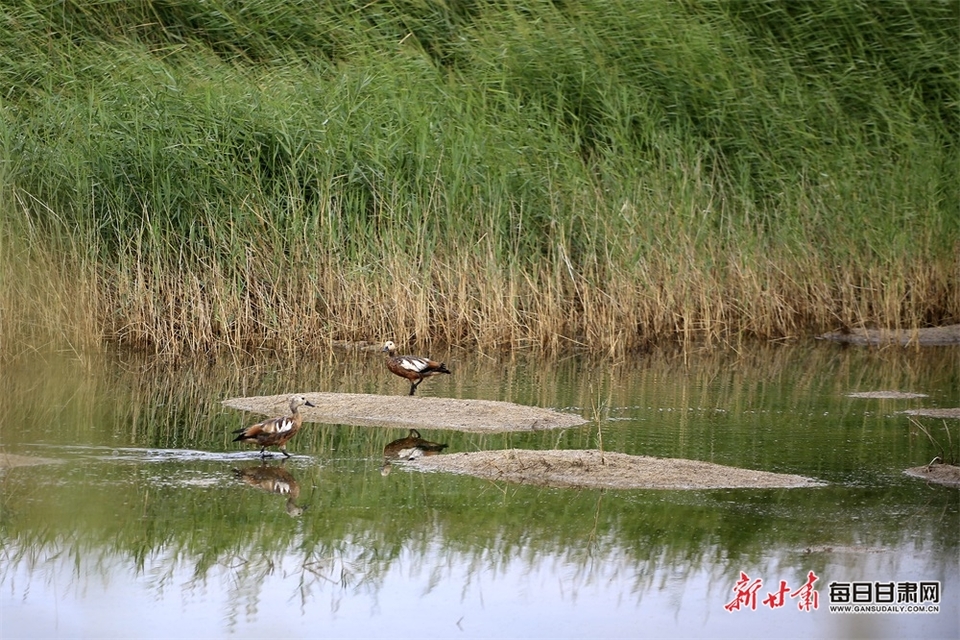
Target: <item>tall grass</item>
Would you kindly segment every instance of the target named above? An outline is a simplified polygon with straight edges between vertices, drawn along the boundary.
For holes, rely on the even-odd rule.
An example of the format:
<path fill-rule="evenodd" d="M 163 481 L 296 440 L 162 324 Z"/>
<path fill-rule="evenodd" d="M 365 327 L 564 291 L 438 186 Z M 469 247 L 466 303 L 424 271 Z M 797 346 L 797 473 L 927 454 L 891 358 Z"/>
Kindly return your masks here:
<path fill-rule="evenodd" d="M 5 8 L 0 36 L 2 187 L 0 194 L 0 339 L 9 344 L 33 344 L 51 333 L 83 346 L 116 342 L 169 355 L 225 349 L 311 351 L 341 339 L 379 339 L 560 350 L 576 346 L 618 354 L 664 339 L 721 341 L 798 336 L 843 325 L 921 326 L 960 319 L 960 203 L 958 199 L 958 10 L 955 2 L 759 2 L 412 3 L 180 2 L 66 4 Z"/>

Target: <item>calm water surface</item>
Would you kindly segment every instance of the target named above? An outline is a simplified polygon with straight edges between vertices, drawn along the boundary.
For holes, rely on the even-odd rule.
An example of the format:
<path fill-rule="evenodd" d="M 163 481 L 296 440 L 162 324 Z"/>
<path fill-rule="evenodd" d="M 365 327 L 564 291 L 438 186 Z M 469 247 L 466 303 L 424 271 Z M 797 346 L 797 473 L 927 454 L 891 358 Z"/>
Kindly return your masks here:
<path fill-rule="evenodd" d="M 551 489 L 398 469 L 382 477 L 379 456 L 385 443 L 407 434 L 395 429 L 309 424 L 288 446 L 294 458 L 261 462 L 253 448 L 232 443 L 231 431 L 261 419 L 220 405 L 228 397 L 308 391 L 405 394 L 408 384 L 387 372 L 378 354 L 340 352 L 318 361 L 168 365 L 128 355 L 98 358 L 42 354 L 5 364 L 0 375 L 0 443 L 3 452 L 53 462 L 0 470 L 0 637 L 22 637 L 640 637 L 826 637 L 957 638 L 960 634 L 960 492 L 905 476 L 903 469 L 927 463 L 940 451 L 901 411 L 908 408 L 960 406 L 960 350 L 849 349 L 817 344 L 653 355 L 617 362 L 577 357 L 558 360 L 440 352 L 455 374 L 423 383 L 419 395 L 506 400 L 578 413 L 591 422 L 575 429 L 527 434 L 478 435 L 434 430 L 426 415 L 420 431 L 456 451 L 505 448 L 598 448 L 634 454 L 692 459 L 818 478 L 825 486 L 793 490 L 632 491 Z M 941 583 L 939 614 L 830 614 L 829 583 Z M 762 603 L 783 581 L 792 593 L 805 585 L 813 571 L 819 608 L 801 612 L 801 595 Z M 756 586 L 756 609 L 725 610 L 742 571 Z M 920 424 L 947 447 L 947 426 L 956 452 L 958 421 L 920 419 Z M 847 397 L 854 391 L 898 390 L 927 394 L 913 400 L 870 400 Z"/>

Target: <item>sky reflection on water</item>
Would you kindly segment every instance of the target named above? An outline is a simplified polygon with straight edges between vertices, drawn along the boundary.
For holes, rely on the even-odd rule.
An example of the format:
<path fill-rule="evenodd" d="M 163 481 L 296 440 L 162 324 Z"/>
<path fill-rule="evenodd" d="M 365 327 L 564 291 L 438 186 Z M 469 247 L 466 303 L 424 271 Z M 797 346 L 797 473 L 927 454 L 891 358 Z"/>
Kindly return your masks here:
<path fill-rule="evenodd" d="M 254 558 L 230 558 L 198 577 L 190 559 L 159 551 L 146 559 L 141 570 L 133 569 L 131 559 L 101 550 L 79 554 L 53 552 L 8 566 L 2 580 L 3 637 L 365 637 L 430 638 L 531 637 L 535 638 L 734 637 L 753 636 L 803 638 L 817 637 L 946 638 L 956 631 L 957 602 L 946 597 L 941 613 L 933 615 L 835 615 L 823 610 L 801 613 L 790 600 L 783 609 L 725 612 L 737 575 L 717 575 L 709 565 L 692 571 L 675 567 L 649 568 L 631 563 L 630 553 L 612 546 L 603 556 L 592 555 L 586 564 L 570 560 L 568 553 L 522 554 L 484 566 L 473 557 L 446 552 L 439 541 L 424 554 L 405 552 L 376 583 L 364 580 L 362 563 L 353 563 L 346 555 L 305 560 L 292 552 L 268 562 Z M 931 576 L 929 564 L 918 556 L 887 553 L 839 553 L 827 567 L 828 576 Z M 793 568 L 782 574 L 781 557 L 774 552 L 762 567 L 742 567 L 770 582 L 793 579 Z M 956 573 L 943 584 L 945 593 L 957 593 Z"/>

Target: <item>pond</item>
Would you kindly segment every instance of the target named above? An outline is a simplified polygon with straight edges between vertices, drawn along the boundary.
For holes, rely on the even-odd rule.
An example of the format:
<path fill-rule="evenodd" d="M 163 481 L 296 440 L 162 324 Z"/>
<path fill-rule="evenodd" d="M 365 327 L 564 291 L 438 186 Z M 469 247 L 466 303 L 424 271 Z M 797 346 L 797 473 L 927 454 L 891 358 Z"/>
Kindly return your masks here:
<path fill-rule="evenodd" d="M 263 417 L 222 406 L 224 398 L 317 391 L 404 396 L 410 384 L 388 373 L 379 354 L 338 350 L 319 360 L 244 360 L 170 365 L 125 353 L 99 357 L 40 353 L 5 364 L 0 379 L 0 446 L 9 460 L 43 462 L 0 469 L 0 637 L 20 637 L 566 637 L 958 637 L 960 491 L 904 475 L 904 469 L 926 464 L 943 449 L 957 451 L 957 420 L 908 417 L 903 409 L 960 406 L 960 349 L 845 348 L 834 344 L 806 343 L 639 355 L 617 362 L 583 356 L 545 360 L 533 356 L 438 352 L 454 373 L 420 384 L 417 396 L 502 400 L 574 413 L 588 419 L 581 427 L 523 433 L 480 434 L 437 430 L 424 418 L 423 437 L 450 445 L 445 453 L 499 449 L 589 449 L 701 461 L 815 478 L 822 486 L 789 489 L 625 490 L 550 488 L 396 467 L 386 476 L 380 470 L 384 445 L 407 434 L 401 429 L 309 423 L 287 446 L 293 457 L 260 459 L 258 448 L 233 442 L 232 432 Z M 879 390 L 914 392 L 926 397 L 900 399 L 850 397 L 853 393 Z M 875 612 L 914 598 L 921 612 Z M 830 605 L 847 601 L 873 613 L 831 613 Z"/>

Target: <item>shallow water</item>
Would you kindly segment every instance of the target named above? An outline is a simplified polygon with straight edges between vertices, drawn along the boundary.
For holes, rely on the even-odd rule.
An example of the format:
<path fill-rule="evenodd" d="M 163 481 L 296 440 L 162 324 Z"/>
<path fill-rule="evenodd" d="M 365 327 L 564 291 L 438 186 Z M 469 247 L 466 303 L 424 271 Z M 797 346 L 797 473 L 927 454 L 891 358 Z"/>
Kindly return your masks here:
<path fill-rule="evenodd" d="M 222 398 L 306 391 L 403 394 L 409 386 L 385 370 L 378 354 L 338 352 L 314 362 L 259 361 L 167 366 L 136 357 L 91 358 L 45 355 L 5 365 L 0 380 L 0 442 L 3 452 L 55 461 L 0 471 L 0 637 L 249 637 L 268 636 L 391 637 L 957 637 L 960 632 L 958 545 L 960 491 L 906 477 L 902 469 L 927 463 L 940 451 L 900 410 L 960 405 L 960 350 L 845 349 L 836 345 L 812 344 L 643 356 L 619 363 L 580 357 L 557 360 L 441 352 L 455 375 L 425 381 L 417 394 L 512 401 L 579 413 L 591 421 L 579 428 L 537 433 L 484 435 L 433 430 L 425 414 L 421 433 L 458 451 L 498 448 L 597 448 L 634 454 L 684 458 L 818 478 L 828 485 L 815 489 L 678 491 L 550 489 L 404 470 L 381 476 L 379 453 L 388 441 L 406 435 L 398 430 L 310 424 L 288 445 L 292 459 L 261 462 L 254 448 L 232 443 L 231 431 L 261 419 L 220 405 Z M 940 583 L 939 613 L 831 614 L 829 583 Z M 761 581 L 754 609 L 726 610 L 741 572 Z M 762 603 L 784 580 L 792 593 L 804 585 L 813 571 L 819 607 L 801 612 L 801 595 Z M 850 398 L 849 393 L 876 390 L 918 391 L 928 397 L 905 400 Z M 944 446 L 949 425 L 956 451 L 958 421 L 919 420 Z"/>

